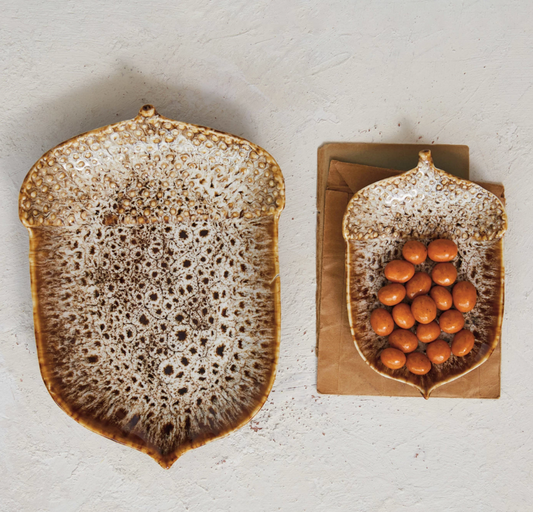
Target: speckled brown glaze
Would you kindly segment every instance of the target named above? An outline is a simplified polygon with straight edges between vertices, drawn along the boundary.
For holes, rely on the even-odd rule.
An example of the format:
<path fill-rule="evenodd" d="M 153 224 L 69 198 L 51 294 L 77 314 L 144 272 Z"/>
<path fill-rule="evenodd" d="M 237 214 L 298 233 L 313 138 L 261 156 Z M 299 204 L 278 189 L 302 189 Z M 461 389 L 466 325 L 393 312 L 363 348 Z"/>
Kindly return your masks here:
<path fill-rule="evenodd" d="M 343 232 L 347 245 L 346 267 L 347 273 L 347 301 L 350 324 L 356 347 L 363 358 L 375 371 L 389 378 L 405 382 L 419 389 L 426 399 L 434 389 L 469 372 L 487 360 L 499 342 L 504 302 L 504 275 L 502 239 L 507 227 L 507 218 L 502 204 L 496 196 L 474 183 L 459 179 L 434 167 L 429 151 L 421 151 L 418 167 L 399 176 L 372 184 L 355 194 L 348 205 L 343 222 Z M 379 353 L 388 345 L 387 338 L 378 336 L 372 331 L 369 320 L 371 311 L 383 305 L 378 301 L 377 291 L 387 283 L 383 270 L 388 261 L 401 258 L 401 248 L 407 240 L 418 240 L 427 245 L 432 239 L 445 238 L 454 240 L 458 246 L 458 256 L 454 262 L 458 272 L 458 279 L 472 282 L 478 291 L 478 301 L 473 310 L 465 314 L 465 327 L 474 333 L 476 340 L 474 348 L 468 356 L 461 358 L 452 355 L 446 363 L 433 366 L 430 372 L 423 376 L 412 375 L 405 367 L 399 370 L 390 370 L 380 362 Z M 435 263 L 428 259 L 423 265 L 417 266 L 417 270 L 430 272 Z M 453 336 L 442 333 L 441 338 L 450 341 Z M 419 350 L 423 352 L 425 344 L 419 343 Z"/>
<path fill-rule="evenodd" d="M 277 223 L 284 204 L 284 181 L 276 161 L 261 148 L 234 136 L 164 118 L 145 105 L 137 118 L 81 135 L 49 151 L 32 167 L 21 188 L 20 217 L 30 234 L 30 257 L 36 338 L 42 375 L 51 395 L 68 414 L 91 430 L 149 454 L 166 469 L 184 452 L 226 434 L 248 422 L 262 406 L 273 384 L 279 349 L 280 315 L 277 240 Z"/>

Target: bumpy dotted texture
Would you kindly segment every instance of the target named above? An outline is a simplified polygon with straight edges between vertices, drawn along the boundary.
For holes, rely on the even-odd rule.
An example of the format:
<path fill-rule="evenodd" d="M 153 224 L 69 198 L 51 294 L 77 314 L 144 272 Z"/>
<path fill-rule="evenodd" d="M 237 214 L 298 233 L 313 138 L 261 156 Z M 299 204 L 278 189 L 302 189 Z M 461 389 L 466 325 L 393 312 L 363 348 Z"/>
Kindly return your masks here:
<path fill-rule="evenodd" d="M 347 273 L 347 301 L 350 324 L 356 347 L 365 361 L 375 370 L 386 377 L 405 382 L 418 388 L 426 398 L 436 388 L 467 373 L 486 361 L 499 342 L 503 314 L 504 272 L 502 257 L 502 239 L 507 223 L 502 204 L 494 195 L 474 184 L 456 178 L 434 168 L 429 155 L 423 153 L 418 167 L 397 178 L 383 180 L 360 191 L 349 203 L 344 219 L 344 236 L 347 243 L 346 269 Z M 379 357 L 382 350 L 388 346 L 387 338 L 376 335 L 370 326 L 370 313 L 377 308 L 393 309 L 380 303 L 377 296 L 379 289 L 387 283 L 383 270 L 389 261 L 402 258 L 401 250 L 406 241 L 416 239 L 427 245 L 435 238 L 453 239 L 458 244 L 458 255 L 454 263 L 458 272 L 457 281 L 470 281 L 476 288 L 478 295 L 477 303 L 473 310 L 465 314 L 465 328 L 473 332 L 476 340 L 474 348 L 468 356 L 461 358 L 452 355 L 446 363 L 432 366 L 431 372 L 423 376 L 412 375 L 406 368 L 391 370 L 382 364 Z M 424 264 L 416 266 L 418 270 L 430 273 L 435 263 L 428 259 Z M 452 191 L 463 191 L 458 195 L 437 187 L 441 183 L 453 184 Z M 454 336 L 442 332 L 440 338 L 451 341 Z M 427 344 L 419 343 L 419 351 L 424 352 Z M 391 190 L 396 192 L 396 200 L 391 198 Z M 450 206 L 447 198 L 453 198 L 454 206 Z"/>
<path fill-rule="evenodd" d="M 38 348 L 43 377 L 53 397 L 65 411 L 90 429 L 149 454 L 167 468 L 184 452 L 236 429 L 258 412 L 273 384 L 279 344 L 279 287 L 277 255 L 277 220 L 283 205 L 283 180 L 275 161 L 261 149 L 235 137 L 163 119 L 153 113 L 151 118 L 140 117 L 75 138 L 46 154 L 29 173 L 21 191 L 21 219 L 31 229 L 31 266 Z"/>
<path fill-rule="evenodd" d="M 418 167 L 398 177 L 390 178 L 368 186 L 354 195 L 347 208 L 347 212 L 344 218 L 343 232 L 346 240 L 367 240 L 381 238 L 452 238 L 456 240 L 470 240 L 484 241 L 497 240 L 503 236 L 507 226 L 503 205 L 496 196 L 474 183 L 457 178 L 434 167 L 431 161 L 421 159 Z"/>
<path fill-rule="evenodd" d="M 20 218 L 27 227 L 42 226 L 72 226 L 84 224 L 139 224 L 161 222 L 180 222 L 197 219 L 254 218 L 279 214 L 284 205 L 284 184 L 281 172 L 273 158 L 260 148 L 242 139 L 205 128 L 177 122 L 155 114 L 154 109 L 148 106 L 138 117 L 85 134 L 64 143 L 45 154 L 30 171 L 22 186 L 19 204 Z"/>

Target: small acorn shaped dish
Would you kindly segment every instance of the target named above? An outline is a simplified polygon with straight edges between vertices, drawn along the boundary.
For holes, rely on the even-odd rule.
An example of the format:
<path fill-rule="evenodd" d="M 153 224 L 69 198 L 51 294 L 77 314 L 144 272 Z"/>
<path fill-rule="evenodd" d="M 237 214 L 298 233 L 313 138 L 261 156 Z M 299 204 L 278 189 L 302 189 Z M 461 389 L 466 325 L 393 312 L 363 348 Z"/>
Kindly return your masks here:
<path fill-rule="evenodd" d="M 415 386 L 426 399 L 438 387 L 459 378 L 484 363 L 490 356 L 500 340 L 504 301 L 503 237 L 507 228 L 507 219 L 503 204 L 496 196 L 479 185 L 453 176 L 435 167 L 429 150 L 419 152 L 419 162 L 416 168 L 403 174 L 377 182 L 357 192 L 349 202 L 343 220 L 343 235 L 346 242 L 347 308 L 354 343 L 361 356 L 371 368 L 385 377 Z M 452 353 L 443 364 L 433 364 L 427 373 L 420 375 L 410 372 L 405 365 L 398 369 L 391 369 L 383 364 L 380 354 L 389 347 L 387 336 L 376 334 L 370 323 L 371 312 L 379 308 L 392 312 L 392 306 L 386 306 L 378 299 L 378 291 L 389 283 L 383 270 L 390 261 L 402 259 L 402 247 L 409 241 L 418 241 L 426 246 L 436 239 L 452 240 L 457 246 L 457 254 L 452 262 L 457 272 L 456 282 L 465 281 L 471 283 L 477 292 L 477 301 L 472 309 L 464 313 L 464 329 L 473 333 L 475 340 L 474 346 L 467 355 L 459 357 Z M 424 272 L 430 275 L 437 264 L 429 258 L 415 266 L 417 272 Z M 450 344 L 454 334 L 442 332 L 439 338 Z M 427 344 L 420 342 L 414 354 L 424 355 Z M 410 331 L 416 332 L 416 325 Z"/>

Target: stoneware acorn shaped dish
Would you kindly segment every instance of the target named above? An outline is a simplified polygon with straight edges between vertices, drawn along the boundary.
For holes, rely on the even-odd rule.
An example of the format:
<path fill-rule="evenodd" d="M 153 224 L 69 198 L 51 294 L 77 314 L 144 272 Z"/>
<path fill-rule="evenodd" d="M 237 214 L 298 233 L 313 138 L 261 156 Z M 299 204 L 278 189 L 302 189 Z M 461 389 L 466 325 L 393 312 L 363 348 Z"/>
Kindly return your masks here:
<path fill-rule="evenodd" d="M 274 381 L 280 338 L 280 294 L 278 270 L 278 218 L 284 206 L 284 181 L 276 161 L 263 149 L 239 137 L 164 118 L 147 104 L 135 118 L 80 135 L 50 150 L 31 168 L 21 187 L 19 206 L 20 217 L 30 234 L 30 262 L 36 340 L 42 377 L 52 397 L 65 412 L 92 431 L 150 455 L 166 469 L 185 452 L 227 434 L 249 421 L 264 404 Z"/>
<path fill-rule="evenodd" d="M 504 293 L 503 236 L 507 227 L 507 220 L 503 205 L 497 197 L 480 186 L 469 181 L 460 179 L 434 167 L 430 150 L 420 152 L 418 167 L 401 175 L 377 182 L 357 192 L 349 202 L 343 221 L 343 233 L 346 244 L 347 302 L 350 325 L 356 348 L 369 366 L 385 377 L 406 383 L 417 388 L 426 399 L 435 388 L 462 376 L 484 363 L 490 356 L 499 342 L 503 315 Z M 370 325 L 370 315 L 373 310 L 383 306 L 378 299 L 377 292 L 386 282 L 384 267 L 390 260 L 400 259 L 402 246 L 409 240 L 417 240 L 425 244 L 440 238 L 453 240 L 458 245 L 458 255 L 453 262 L 458 272 L 457 281 L 470 281 L 477 289 L 478 299 L 475 308 L 465 314 L 465 329 L 472 331 L 475 337 L 475 346 L 466 357 L 451 356 L 447 362 L 435 366 L 425 375 L 414 375 L 404 367 L 395 371 L 385 367 L 378 356 L 388 346 L 387 338 L 375 334 Z M 417 271 L 430 272 L 435 263 L 428 258 L 425 263 L 416 267 Z M 440 338 L 450 341 L 454 335 L 442 333 Z M 421 343 L 418 350 L 424 350 Z"/>

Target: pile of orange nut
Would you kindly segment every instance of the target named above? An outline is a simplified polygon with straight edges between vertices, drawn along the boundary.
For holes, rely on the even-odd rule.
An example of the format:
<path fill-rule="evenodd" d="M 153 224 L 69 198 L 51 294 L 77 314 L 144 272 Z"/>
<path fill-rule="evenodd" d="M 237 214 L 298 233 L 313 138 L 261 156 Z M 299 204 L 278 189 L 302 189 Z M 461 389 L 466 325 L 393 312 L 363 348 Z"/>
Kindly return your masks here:
<path fill-rule="evenodd" d="M 473 309 L 477 300 L 476 288 L 469 282 L 464 281 L 456 282 L 457 271 L 452 261 L 457 255 L 457 245 L 451 240 L 439 239 L 431 242 L 427 248 L 422 242 L 410 241 L 403 246 L 402 253 L 403 259 L 390 261 L 384 269 L 385 277 L 391 282 L 379 290 L 378 299 L 384 306 L 393 306 L 392 313 L 382 307 L 371 312 L 370 320 L 372 328 L 377 335 L 388 336 L 389 347 L 381 352 L 380 359 L 386 367 L 394 370 L 406 367 L 412 374 L 425 375 L 431 370 L 433 364 L 438 365 L 446 362 L 452 354 L 462 358 L 471 351 L 475 342 L 473 332 L 463 328 L 465 323 L 463 314 Z M 424 263 L 428 257 L 436 263 L 430 274 L 424 272 L 416 272 L 415 266 Z M 439 339 L 441 332 L 454 334 L 451 346 L 443 339 Z M 421 351 L 417 351 L 420 342 L 426 344 L 425 354 Z M 437 320 L 437 310 L 441 312 Z"/>

